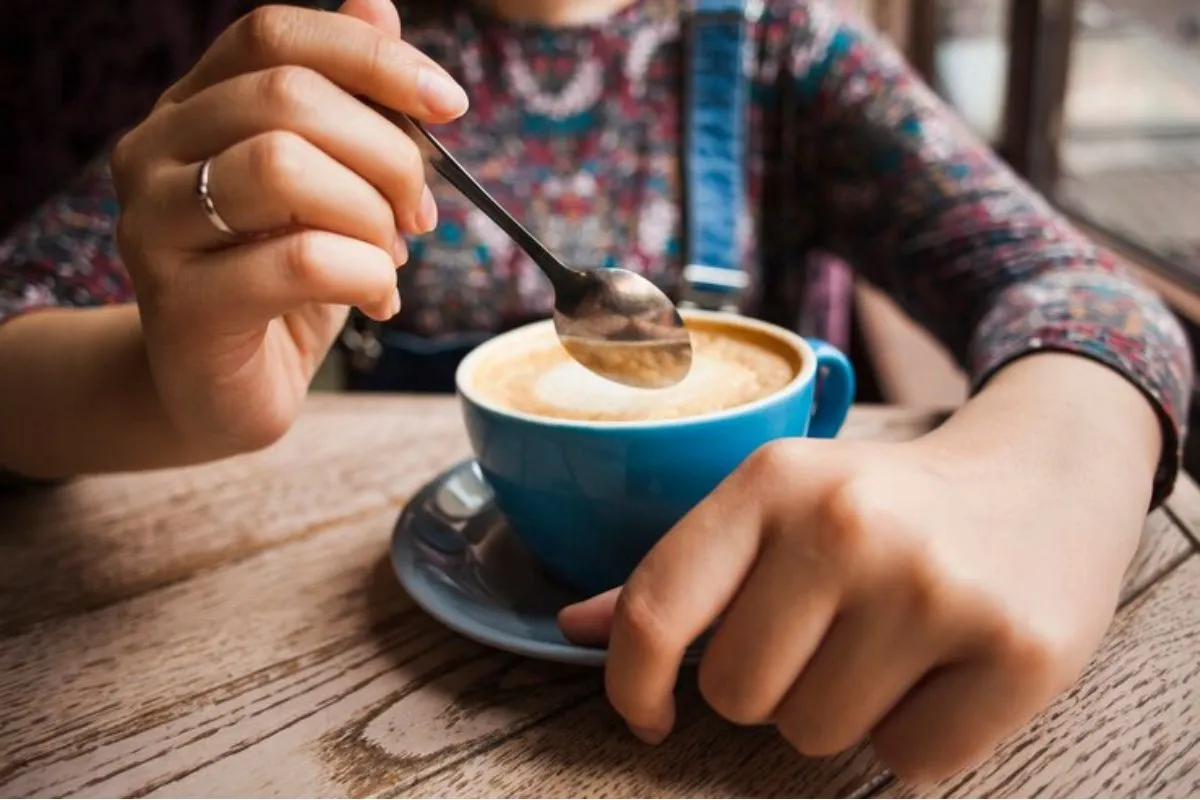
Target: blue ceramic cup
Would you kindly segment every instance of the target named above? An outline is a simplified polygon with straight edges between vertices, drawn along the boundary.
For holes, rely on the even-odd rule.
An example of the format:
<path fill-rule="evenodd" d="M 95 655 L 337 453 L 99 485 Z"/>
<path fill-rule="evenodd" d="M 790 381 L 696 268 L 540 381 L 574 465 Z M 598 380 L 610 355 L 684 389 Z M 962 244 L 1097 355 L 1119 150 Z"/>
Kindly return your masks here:
<path fill-rule="evenodd" d="M 456 379 L 461 406 L 476 459 L 495 494 L 497 505 L 527 547 L 552 576 L 586 594 L 598 593 L 622 584 L 655 543 L 754 451 L 773 440 L 792 437 L 832 438 L 837 435 L 854 400 L 855 374 L 847 357 L 827 343 L 807 339 L 778 327 L 737 315 L 692 311 L 683 313 L 687 324 L 767 341 L 793 365 L 796 375 L 781 391 L 747 405 L 701 416 L 680 419 L 625 422 L 576 421 L 534 416 L 497 405 L 476 387 L 476 372 L 488 358 L 520 352 L 523 343 L 553 335 L 551 321 L 539 322 L 502 335 L 475 349 L 460 365 Z"/>

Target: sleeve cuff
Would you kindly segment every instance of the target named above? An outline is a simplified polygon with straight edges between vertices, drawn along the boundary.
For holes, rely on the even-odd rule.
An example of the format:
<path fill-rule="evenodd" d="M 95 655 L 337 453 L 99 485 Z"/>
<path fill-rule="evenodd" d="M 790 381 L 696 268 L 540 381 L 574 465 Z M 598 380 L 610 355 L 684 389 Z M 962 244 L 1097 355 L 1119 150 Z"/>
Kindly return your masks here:
<path fill-rule="evenodd" d="M 1040 353 L 1057 352 L 1082 356 L 1112 369 L 1138 388 L 1151 404 L 1160 422 L 1163 445 L 1159 463 L 1154 477 L 1151 510 L 1158 508 L 1172 494 L 1181 469 L 1186 420 L 1189 378 L 1175 374 L 1180 370 L 1177 349 L 1151 355 L 1149 351 L 1155 346 L 1140 338 L 1088 322 L 1074 322 L 1025 327 L 1019 331 L 1008 330 L 1003 343 L 979 349 L 971 366 L 971 393 L 977 393 L 999 371 L 1022 358 Z"/>

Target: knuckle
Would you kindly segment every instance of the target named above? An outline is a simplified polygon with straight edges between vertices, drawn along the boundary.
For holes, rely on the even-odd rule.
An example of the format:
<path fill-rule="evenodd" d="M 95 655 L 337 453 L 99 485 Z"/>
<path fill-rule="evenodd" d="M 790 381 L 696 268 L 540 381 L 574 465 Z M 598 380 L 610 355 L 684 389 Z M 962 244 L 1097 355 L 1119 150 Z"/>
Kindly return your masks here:
<path fill-rule="evenodd" d="M 872 497 L 872 493 L 861 481 L 850 479 L 837 485 L 822 499 L 818 514 L 821 523 L 816 531 L 823 554 L 835 562 L 847 565 L 856 562 L 867 548 L 872 532 L 888 525 L 890 513 L 880 506 Z"/>
<path fill-rule="evenodd" d="M 307 148 L 305 140 L 298 135 L 287 131 L 274 131 L 257 138 L 252 144 L 248 155 L 252 178 L 256 185 L 280 188 L 294 187 L 303 181 Z"/>
<path fill-rule="evenodd" d="M 367 47 L 363 57 L 363 80 L 370 86 L 377 86 L 385 84 L 394 73 L 397 62 L 395 44 L 380 34 L 372 37 L 372 43 Z"/>
<path fill-rule="evenodd" d="M 284 261 L 289 280 L 312 291 L 318 291 L 323 287 L 326 278 L 325 273 L 324 255 L 321 240 L 318 235 L 310 232 L 293 236 Z"/>
<path fill-rule="evenodd" d="M 240 29 L 243 47 L 262 63 L 280 63 L 285 61 L 291 44 L 294 40 L 296 26 L 298 21 L 297 14 L 290 8 L 280 5 L 264 5 L 253 10 L 243 17 Z"/>
<path fill-rule="evenodd" d="M 1016 615 L 1004 613 L 996 615 L 987 629 L 987 636 L 993 651 L 1015 674 L 1023 676 L 1032 686 L 1051 688 L 1069 682 L 1067 675 L 1072 666 L 1071 650 L 1064 638 L 1047 626 L 1043 627 L 1032 621 L 1021 621 Z"/>
<path fill-rule="evenodd" d="M 297 116 L 318 89 L 323 80 L 317 72 L 305 67 L 289 65 L 268 70 L 263 74 L 260 86 L 261 97 L 265 106 L 289 118 Z"/>
<path fill-rule="evenodd" d="M 1080 627 L 1073 617 L 1044 613 L 1014 604 L 1014 598 L 1009 594 L 991 591 L 984 594 L 963 593 L 972 623 L 974 649 L 978 650 L 1014 683 L 1014 691 L 1025 697 L 1048 703 L 1053 697 L 1074 684 L 1091 659 L 1097 641 L 1092 640 L 1092 635 Z M 1096 640 L 1104 630 L 1096 630 Z"/>
<path fill-rule="evenodd" d="M 952 580 L 948 578 L 946 573 L 938 568 L 933 558 L 918 550 L 904 559 L 905 579 L 902 584 L 900 601 L 908 619 L 938 627 L 945 617 L 952 613 L 958 593 Z"/>
<path fill-rule="evenodd" d="M 120 137 L 115 143 L 110 154 L 110 167 L 112 172 L 114 184 L 119 196 L 124 188 L 129 184 L 136 162 L 135 156 L 136 150 L 136 129 L 133 129 Z"/>
<path fill-rule="evenodd" d="M 789 447 L 787 442 L 781 441 L 774 441 L 764 445 L 751 454 L 745 463 L 743 472 L 748 481 L 755 484 L 774 481 L 794 473 L 796 462 L 793 448 Z"/>
<path fill-rule="evenodd" d="M 671 629 L 660 605 L 648 591 L 631 584 L 620 593 L 616 608 L 616 618 L 632 641 L 639 647 L 648 649 L 659 647 L 671 640 Z"/>
<path fill-rule="evenodd" d="M 131 129 L 116 141 L 109 154 L 109 166 L 112 177 L 114 191 L 119 202 L 123 205 L 130 204 L 145 187 L 150 171 L 143 155 L 143 135 L 140 127 Z"/>
<path fill-rule="evenodd" d="M 186 78 L 182 77 L 165 89 L 157 98 L 152 108 L 152 111 L 157 111 L 162 109 L 169 108 L 175 104 L 181 86 L 184 82 Z"/>
<path fill-rule="evenodd" d="M 819 552 L 832 563 L 848 567 L 864 563 L 865 559 L 885 555 L 900 558 L 920 580 L 910 581 L 917 592 L 914 600 L 921 601 L 923 589 L 930 589 L 929 601 L 934 601 L 942 588 L 934 581 L 924 579 L 937 577 L 927 559 L 923 529 L 894 502 L 895 494 L 871 475 L 852 475 L 836 482 L 819 500 L 816 512 L 818 523 L 811 534 Z"/>

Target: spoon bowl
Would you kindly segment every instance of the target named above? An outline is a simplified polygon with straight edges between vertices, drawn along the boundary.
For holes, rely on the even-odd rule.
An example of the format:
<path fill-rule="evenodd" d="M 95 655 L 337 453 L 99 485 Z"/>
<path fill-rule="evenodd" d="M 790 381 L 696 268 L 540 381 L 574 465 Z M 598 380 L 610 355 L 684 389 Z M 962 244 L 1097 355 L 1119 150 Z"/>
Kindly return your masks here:
<path fill-rule="evenodd" d="M 690 372 L 693 351 L 689 333 L 676 307 L 656 285 L 638 274 L 622 269 L 599 269 L 580 273 L 579 286 L 556 292 L 555 328 L 564 347 L 573 358 L 591 371 L 622 384 L 649 389 L 667 388 L 683 380 Z"/>
<path fill-rule="evenodd" d="M 421 123 L 406 115 L 374 104 L 372 106 L 407 133 L 419 147 L 428 164 L 511 237 L 548 277 L 555 291 L 554 324 L 566 352 L 586 368 L 614 382 L 645 389 L 662 389 L 678 384 L 690 371 L 693 353 L 690 335 L 675 305 L 666 294 L 645 277 L 623 269 L 578 270 L 564 265 L 547 247 L 506 211 Z"/>

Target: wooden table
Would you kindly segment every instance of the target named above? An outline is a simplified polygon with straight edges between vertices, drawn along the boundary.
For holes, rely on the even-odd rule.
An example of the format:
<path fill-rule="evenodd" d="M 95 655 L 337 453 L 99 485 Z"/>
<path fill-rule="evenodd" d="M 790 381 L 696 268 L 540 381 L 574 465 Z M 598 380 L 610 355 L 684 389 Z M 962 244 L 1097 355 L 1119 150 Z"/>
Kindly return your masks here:
<path fill-rule="evenodd" d="M 385 551 L 400 506 L 420 485 L 469 451 L 453 400 L 315 397 L 292 435 L 265 453 L 195 469 L 82 480 L 69 486 L 0 499 L 0 795 L 292 796 L 390 794 L 454 796 L 819 796 L 904 794 L 863 750 L 823 762 L 798 758 L 768 730 L 738 730 L 704 709 L 689 674 L 681 686 L 680 729 L 663 747 L 651 750 L 634 742 L 604 701 L 600 672 L 531 662 L 485 649 L 452 634 L 415 609 L 393 577 Z M 935 795 L 1195 795 L 1200 789 L 1200 566 L 1194 534 L 1200 524 L 1200 493 L 1186 478 L 1166 509 L 1153 514 L 1108 641 L 1080 684 L 987 764 L 935 791 Z M 937 414 L 857 408 L 847 435 L 898 440 L 912 437 L 940 420 Z"/>

